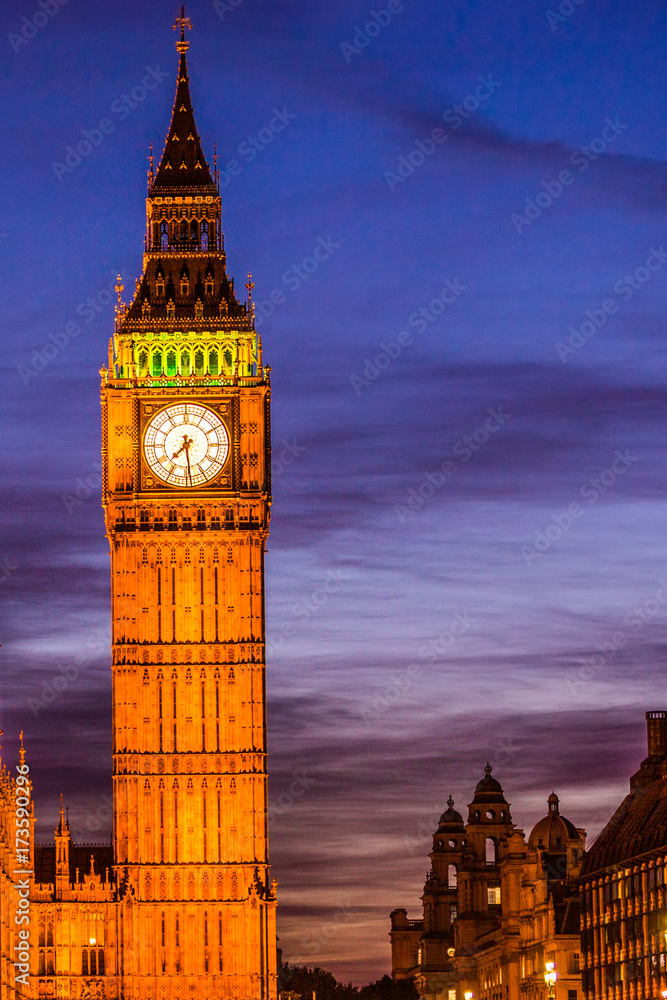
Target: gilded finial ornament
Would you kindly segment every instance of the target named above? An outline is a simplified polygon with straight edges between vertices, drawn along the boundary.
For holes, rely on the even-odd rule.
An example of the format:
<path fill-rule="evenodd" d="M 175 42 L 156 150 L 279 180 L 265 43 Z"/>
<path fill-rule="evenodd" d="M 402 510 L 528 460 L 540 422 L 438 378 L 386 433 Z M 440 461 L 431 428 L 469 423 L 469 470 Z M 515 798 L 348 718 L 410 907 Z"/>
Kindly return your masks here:
<path fill-rule="evenodd" d="M 189 49 L 189 43 L 185 39 L 185 28 L 192 29 L 192 23 L 189 18 L 185 18 L 184 6 L 182 6 L 180 15 L 176 20 L 173 26 L 174 31 L 175 30 L 180 27 L 181 34 L 180 39 L 176 44 L 176 47 L 180 54 L 184 54 Z"/>
<path fill-rule="evenodd" d="M 23 730 L 21 730 L 20 735 L 20 746 L 19 753 L 21 766 L 25 764 L 25 756 L 26 752 L 24 747 L 23 738 Z"/>

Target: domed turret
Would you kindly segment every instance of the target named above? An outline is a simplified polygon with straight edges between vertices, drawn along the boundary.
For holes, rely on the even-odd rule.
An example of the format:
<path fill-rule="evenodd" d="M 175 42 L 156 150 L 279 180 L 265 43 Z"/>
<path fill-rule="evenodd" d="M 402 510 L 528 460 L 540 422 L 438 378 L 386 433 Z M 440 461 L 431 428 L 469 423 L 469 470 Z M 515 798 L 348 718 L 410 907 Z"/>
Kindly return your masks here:
<path fill-rule="evenodd" d="M 485 769 L 485 777 L 478 782 L 472 804 L 501 803 L 507 804 L 504 795 L 502 787 L 498 781 L 492 777 L 492 766 L 487 762 Z"/>
<path fill-rule="evenodd" d="M 450 796 L 447 803 L 448 808 L 441 816 L 439 820 L 439 824 L 437 833 L 440 834 L 454 832 L 459 832 L 463 830 L 464 824 L 461 814 L 453 808 L 454 804 L 454 799 Z"/>
<path fill-rule="evenodd" d="M 548 798 L 548 814 L 536 824 L 530 834 L 528 841 L 530 847 L 543 850 L 549 853 L 565 853 L 568 847 L 573 841 L 581 842 L 581 835 L 573 824 L 559 813 L 559 798 L 553 791 Z"/>

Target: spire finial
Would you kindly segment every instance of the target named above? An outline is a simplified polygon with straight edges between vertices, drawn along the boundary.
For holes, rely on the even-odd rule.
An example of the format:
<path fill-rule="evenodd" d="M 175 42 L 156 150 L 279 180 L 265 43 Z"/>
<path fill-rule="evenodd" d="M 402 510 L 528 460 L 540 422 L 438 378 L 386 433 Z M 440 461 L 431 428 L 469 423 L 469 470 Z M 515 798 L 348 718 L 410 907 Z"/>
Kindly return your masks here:
<path fill-rule="evenodd" d="M 23 730 L 21 730 L 20 735 L 20 747 L 19 752 L 21 765 L 25 765 L 25 756 L 26 752 L 24 747 L 23 738 Z"/>
<path fill-rule="evenodd" d="M 487 763 L 484 770 L 485 770 L 485 774 L 488 778 L 490 776 L 492 772 L 492 768 L 491 764 L 487 761 Z"/>
<path fill-rule="evenodd" d="M 249 271 L 248 276 L 248 280 L 245 286 L 247 290 L 248 294 L 248 302 L 251 303 L 252 299 L 252 292 L 254 288 L 254 282 L 252 282 L 252 275 Z"/>
<path fill-rule="evenodd" d="M 449 808 L 452 809 L 454 805 L 454 800 L 450 793 L 449 799 L 448 797 L 447 803 Z"/>
<path fill-rule="evenodd" d="M 60 796 L 60 820 L 61 828 L 62 828 L 64 817 L 64 816 L 63 793 L 61 791 Z"/>
<path fill-rule="evenodd" d="M 180 41 L 176 42 L 176 47 L 180 54 L 184 54 L 189 49 L 189 43 L 185 39 L 185 28 L 192 29 L 192 23 L 189 18 L 185 17 L 184 5 L 182 6 L 180 15 L 176 20 L 173 26 L 174 31 L 180 26 Z"/>

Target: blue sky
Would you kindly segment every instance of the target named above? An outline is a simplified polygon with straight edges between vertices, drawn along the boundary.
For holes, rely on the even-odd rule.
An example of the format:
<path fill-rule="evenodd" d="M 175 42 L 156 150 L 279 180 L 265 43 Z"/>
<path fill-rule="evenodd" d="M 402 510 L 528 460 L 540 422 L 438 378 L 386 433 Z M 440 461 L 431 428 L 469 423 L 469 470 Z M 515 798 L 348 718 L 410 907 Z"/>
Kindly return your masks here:
<path fill-rule="evenodd" d="M 594 835 L 608 818 L 644 752 L 644 710 L 663 707 L 666 615 L 664 425 L 666 253 L 665 5 L 583 1 L 559 21 L 557 4 L 410 1 L 358 52 L 348 48 L 381 5 L 243 2 L 236 5 L 192 2 L 189 67 L 196 118 L 207 156 L 241 167 L 222 189 L 228 268 L 241 285 L 252 270 L 258 304 L 279 288 L 285 298 L 263 322 L 264 357 L 273 367 L 274 508 L 267 570 L 272 861 L 280 884 L 280 937 L 286 958 L 317 963 L 359 983 L 389 970 L 388 912 L 405 904 L 416 917 L 431 829 L 451 792 L 462 808 L 489 758 L 521 825 L 530 830 L 555 787 L 565 816 Z M 161 3 L 98 5 L 71 0 L 24 44 L 11 40 L 39 7 L 23 0 L 2 13 L 4 124 L 0 281 L 3 287 L 1 584 L 4 608 L 0 716 L 8 758 L 24 726 L 34 769 L 41 831 L 51 835 L 61 788 L 81 840 L 109 836 L 110 708 L 108 555 L 99 500 L 99 376 L 113 319 L 110 290 L 119 271 L 128 288 L 140 273 L 148 145 L 161 152 L 172 106 L 177 65 L 171 12 Z M 53 167 L 106 116 L 115 127 L 70 173 Z M 277 109 L 287 122 L 252 160 L 242 144 L 267 129 Z M 44 691 L 77 658 L 78 674 L 52 704 L 40 706 Z M 151 69 L 157 86 L 124 112 L 117 109 Z M 324 242 L 329 255 L 309 275 L 301 265 Z M 302 777 L 303 794 L 288 804 L 294 774 Z M 329 582 L 327 601 L 316 609 L 310 598 Z"/>

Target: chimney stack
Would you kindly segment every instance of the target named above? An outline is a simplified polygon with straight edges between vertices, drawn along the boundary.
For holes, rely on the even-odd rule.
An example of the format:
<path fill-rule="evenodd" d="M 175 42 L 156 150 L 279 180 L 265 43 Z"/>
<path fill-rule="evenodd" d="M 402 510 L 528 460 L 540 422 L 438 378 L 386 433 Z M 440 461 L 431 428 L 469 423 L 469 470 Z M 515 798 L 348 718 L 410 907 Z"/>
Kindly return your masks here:
<path fill-rule="evenodd" d="M 645 714 L 647 726 L 648 753 L 650 757 L 663 757 L 667 756 L 667 711 L 650 711 Z"/>

